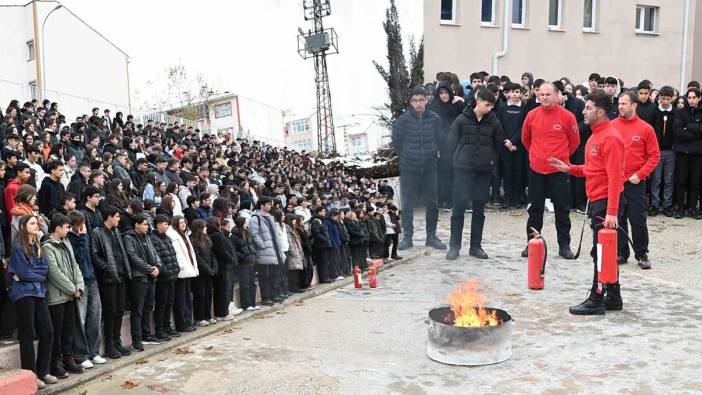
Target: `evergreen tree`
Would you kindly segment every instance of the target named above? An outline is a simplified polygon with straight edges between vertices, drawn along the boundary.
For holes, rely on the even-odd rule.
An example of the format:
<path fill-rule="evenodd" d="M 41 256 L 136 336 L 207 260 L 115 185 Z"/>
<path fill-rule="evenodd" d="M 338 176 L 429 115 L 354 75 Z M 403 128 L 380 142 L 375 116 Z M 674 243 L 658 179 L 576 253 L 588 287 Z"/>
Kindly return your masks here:
<path fill-rule="evenodd" d="M 425 84 L 424 83 L 423 56 L 423 36 L 420 40 L 419 48 L 417 49 L 415 46 L 414 40 L 410 38 L 410 88 L 416 86 Z"/>

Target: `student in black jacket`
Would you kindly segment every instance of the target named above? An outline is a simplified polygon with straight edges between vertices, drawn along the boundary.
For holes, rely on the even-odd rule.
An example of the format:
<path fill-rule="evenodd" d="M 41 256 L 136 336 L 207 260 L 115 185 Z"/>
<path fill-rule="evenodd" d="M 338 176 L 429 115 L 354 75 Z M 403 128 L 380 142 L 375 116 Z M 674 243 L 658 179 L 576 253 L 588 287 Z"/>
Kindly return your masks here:
<path fill-rule="evenodd" d="M 455 171 L 454 200 L 451 222 L 451 231 L 450 248 L 445 258 L 451 260 L 457 259 L 460 253 L 466 204 L 468 199 L 472 200 L 473 210 L 471 224 L 471 238 L 469 255 L 481 259 L 489 258 L 481 246 L 484 219 L 484 207 L 489 197 L 489 189 L 492 172 L 495 165 L 496 152 L 503 145 L 510 149 L 514 145 L 505 138 L 501 125 L 495 116 L 490 113 L 497 99 L 488 89 L 479 89 L 476 93 L 476 102 L 475 107 L 467 108 L 455 121 L 449 134 L 448 145 L 456 147 L 452 158 Z"/>
<path fill-rule="evenodd" d="M 526 159 L 526 151 L 521 144 L 521 130 L 526 114 L 526 107 L 521 100 L 521 87 L 515 83 L 509 83 L 504 86 L 509 98 L 506 104 L 500 107 L 496 113 L 497 118 L 502 126 L 506 139 L 512 143 L 512 149 L 500 145 L 499 164 L 499 171 L 502 175 L 503 185 L 505 193 L 503 205 L 509 207 L 519 207 L 525 200 L 526 181 L 523 176 Z"/>
<path fill-rule="evenodd" d="M 366 249 L 364 245 L 364 224 L 357 220 L 359 210 L 355 211 L 347 211 L 344 222 L 349 235 L 349 246 L 351 258 L 351 263 L 353 267 L 365 267 L 367 258 Z"/>
<path fill-rule="evenodd" d="M 180 335 L 171 325 L 171 315 L 173 311 L 175 300 L 175 284 L 180 268 L 176 256 L 176 252 L 170 238 L 166 233 L 170 225 L 170 218 L 161 214 L 157 214 L 154 218 L 154 228 L 150 235 L 151 241 L 161 262 L 161 271 L 156 281 L 155 296 L 154 325 L 157 339 L 161 340 L 165 340 L 171 337 L 180 337 Z"/>
<path fill-rule="evenodd" d="M 213 245 L 206 229 L 207 224 L 204 220 L 198 219 L 189 224 L 191 231 L 190 240 L 195 252 L 199 273 L 192 285 L 193 297 L 193 315 L 197 326 L 205 326 L 216 323 L 211 314 L 212 304 L 212 278 L 217 272 L 217 261 L 212 250 Z"/>
<path fill-rule="evenodd" d="M 230 295 L 232 295 L 233 289 L 233 273 L 238 264 L 237 256 L 233 246 L 226 235 L 222 231 L 222 224 L 220 218 L 216 217 L 211 217 L 207 219 L 207 232 L 212 242 L 214 255 L 217 262 L 218 272 L 213 278 L 214 315 L 218 321 L 225 320 L 230 320 L 234 318 L 229 312 L 229 305 L 231 301 Z"/>
<path fill-rule="evenodd" d="M 702 106 L 700 106 L 700 90 L 694 87 L 688 89 L 686 93 L 687 104 L 685 108 L 678 112 L 673 128 L 675 141 L 673 147 L 676 159 L 675 166 L 676 177 L 675 198 L 677 209 L 674 217 L 679 219 L 688 216 L 695 219 L 701 219 L 700 213 L 697 207 L 700 195 L 700 183 L 702 179 Z"/>
<path fill-rule="evenodd" d="M 660 88 L 658 100 L 659 104 L 654 115 L 654 129 L 660 150 L 660 161 L 653 173 L 651 177 L 651 206 L 649 212 L 650 217 L 658 214 L 661 207 L 666 216 L 670 217 L 674 216 L 673 205 L 673 196 L 675 161 L 675 153 L 673 149 L 674 139 L 674 135 L 673 126 L 678 112 L 674 107 L 672 103 L 675 92 L 671 86 L 664 86 Z M 661 194 L 661 182 L 663 186 L 662 197 Z"/>
<path fill-rule="evenodd" d="M 240 304 L 241 309 L 248 311 L 260 310 L 260 306 L 256 305 L 256 291 L 257 289 L 255 281 L 255 254 L 251 248 L 248 236 L 248 227 L 246 218 L 242 217 L 237 217 L 235 221 L 235 227 L 230 234 L 229 238 L 233 245 L 239 262 L 238 269 Z"/>

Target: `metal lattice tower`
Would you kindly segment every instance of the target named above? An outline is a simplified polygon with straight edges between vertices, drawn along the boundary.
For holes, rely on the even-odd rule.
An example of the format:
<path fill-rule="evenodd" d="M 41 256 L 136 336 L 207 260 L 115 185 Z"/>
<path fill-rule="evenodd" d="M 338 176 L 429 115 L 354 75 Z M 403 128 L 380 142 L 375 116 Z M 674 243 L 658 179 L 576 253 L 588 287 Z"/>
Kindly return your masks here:
<path fill-rule="evenodd" d="M 328 54 L 338 54 L 338 37 L 333 29 L 323 27 L 323 18 L 331 14 L 330 0 L 304 0 L 303 4 L 305 20 L 312 20 L 314 24 L 314 29 L 305 33 L 299 28 L 298 45 L 298 53 L 305 59 L 314 58 L 317 109 L 318 141 L 318 149 L 320 154 L 336 154 L 337 152 L 328 70 L 326 58 Z"/>

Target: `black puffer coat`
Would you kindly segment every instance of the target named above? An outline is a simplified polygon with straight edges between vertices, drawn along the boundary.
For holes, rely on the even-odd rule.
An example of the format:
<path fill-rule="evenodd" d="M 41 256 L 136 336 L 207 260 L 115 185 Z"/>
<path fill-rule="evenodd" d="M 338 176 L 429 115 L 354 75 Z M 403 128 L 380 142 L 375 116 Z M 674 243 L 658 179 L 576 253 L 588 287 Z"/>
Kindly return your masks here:
<path fill-rule="evenodd" d="M 352 221 L 349 219 L 345 219 L 344 222 L 350 238 L 349 245 L 351 247 L 362 246 L 364 243 L 364 238 L 366 238 L 366 234 L 364 224 L 359 221 Z"/>
<path fill-rule="evenodd" d="M 311 221 L 311 232 L 314 248 L 331 248 L 331 241 L 325 222 L 325 218 L 319 216 L 315 216 Z"/>
<path fill-rule="evenodd" d="M 173 244 L 170 238 L 167 234 L 162 234 L 157 231 L 153 231 L 150 236 L 153 245 L 161 261 L 162 266 L 161 271 L 157 277 L 157 281 L 163 282 L 164 281 L 175 281 L 180 270 Z"/>
<path fill-rule="evenodd" d="M 505 137 L 501 126 L 495 115 L 491 113 L 478 120 L 473 108 L 466 108 L 462 114 L 457 117 L 450 131 L 447 144 L 455 148 L 452 156 L 454 169 L 482 172 L 490 172 L 494 168 L 496 159 L 496 152 L 503 143 Z"/>
<path fill-rule="evenodd" d="M 392 130 L 392 144 L 395 150 L 400 155 L 400 169 L 406 171 L 422 172 L 426 170 L 435 169 L 438 156 L 438 151 L 441 138 L 441 119 L 437 114 L 428 109 L 420 116 L 410 105 L 405 112 L 393 123 Z"/>
<path fill-rule="evenodd" d="M 254 265 L 255 261 L 255 254 L 248 240 L 245 240 L 238 229 L 233 229 L 230 235 L 229 240 L 233 245 L 236 252 L 237 258 L 239 265 L 246 266 L 250 266 Z"/>
<path fill-rule="evenodd" d="M 702 154 L 702 107 L 694 108 L 687 106 L 678 113 L 673 127 L 674 139 L 673 150 L 678 153 L 691 154 Z"/>
<path fill-rule="evenodd" d="M 225 268 L 230 269 L 238 266 L 238 260 L 236 252 L 233 245 L 227 236 L 219 230 L 214 231 L 211 227 L 208 226 L 208 232 L 213 244 L 212 248 L 219 268 Z"/>

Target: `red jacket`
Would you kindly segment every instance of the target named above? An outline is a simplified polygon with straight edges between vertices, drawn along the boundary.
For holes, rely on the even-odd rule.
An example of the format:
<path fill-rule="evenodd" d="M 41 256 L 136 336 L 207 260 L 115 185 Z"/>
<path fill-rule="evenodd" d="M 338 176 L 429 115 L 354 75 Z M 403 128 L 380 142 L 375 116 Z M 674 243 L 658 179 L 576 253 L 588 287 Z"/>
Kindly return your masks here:
<path fill-rule="evenodd" d="M 6 214 L 8 223 L 12 222 L 12 209 L 15 205 L 14 198 L 18 190 L 23 184 L 20 184 L 16 179 L 12 179 L 8 181 L 5 191 L 5 197 L 4 195 Z"/>
<path fill-rule="evenodd" d="M 579 146 L 580 138 L 576 120 L 573 114 L 559 105 L 549 109 L 541 106 L 529 111 L 522 128 L 522 143 L 529 153 L 529 163 L 532 170 L 541 174 L 551 174 L 559 171 L 548 163 L 549 157 L 554 157 L 568 163 L 570 157 Z"/>
<path fill-rule="evenodd" d="M 606 214 L 611 215 L 618 215 L 619 197 L 623 189 L 624 157 L 625 153 L 624 142 L 618 130 L 612 127 L 610 121 L 606 120 L 598 124 L 591 125 L 592 133 L 585 146 L 585 165 L 571 165 L 569 173 L 575 176 L 586 177 L 586 193 L 589 200 L 594 201 L 608 199 Z"/>
<path fill-rule="evenodd" d="M 619 131 L 624 141 L 625 147 L 625 157 L 624 180 L 626 183 L 634 173 L 640 180 L 644 180 L 648 178 L 660 161 L 660 152 L 658 142 L 653 128 L 646 122 L 642 120 L 635 114 L 634 117 L 627 120 L 620 116 L 615 120 L 611 122 L 611 126 Z"/>

